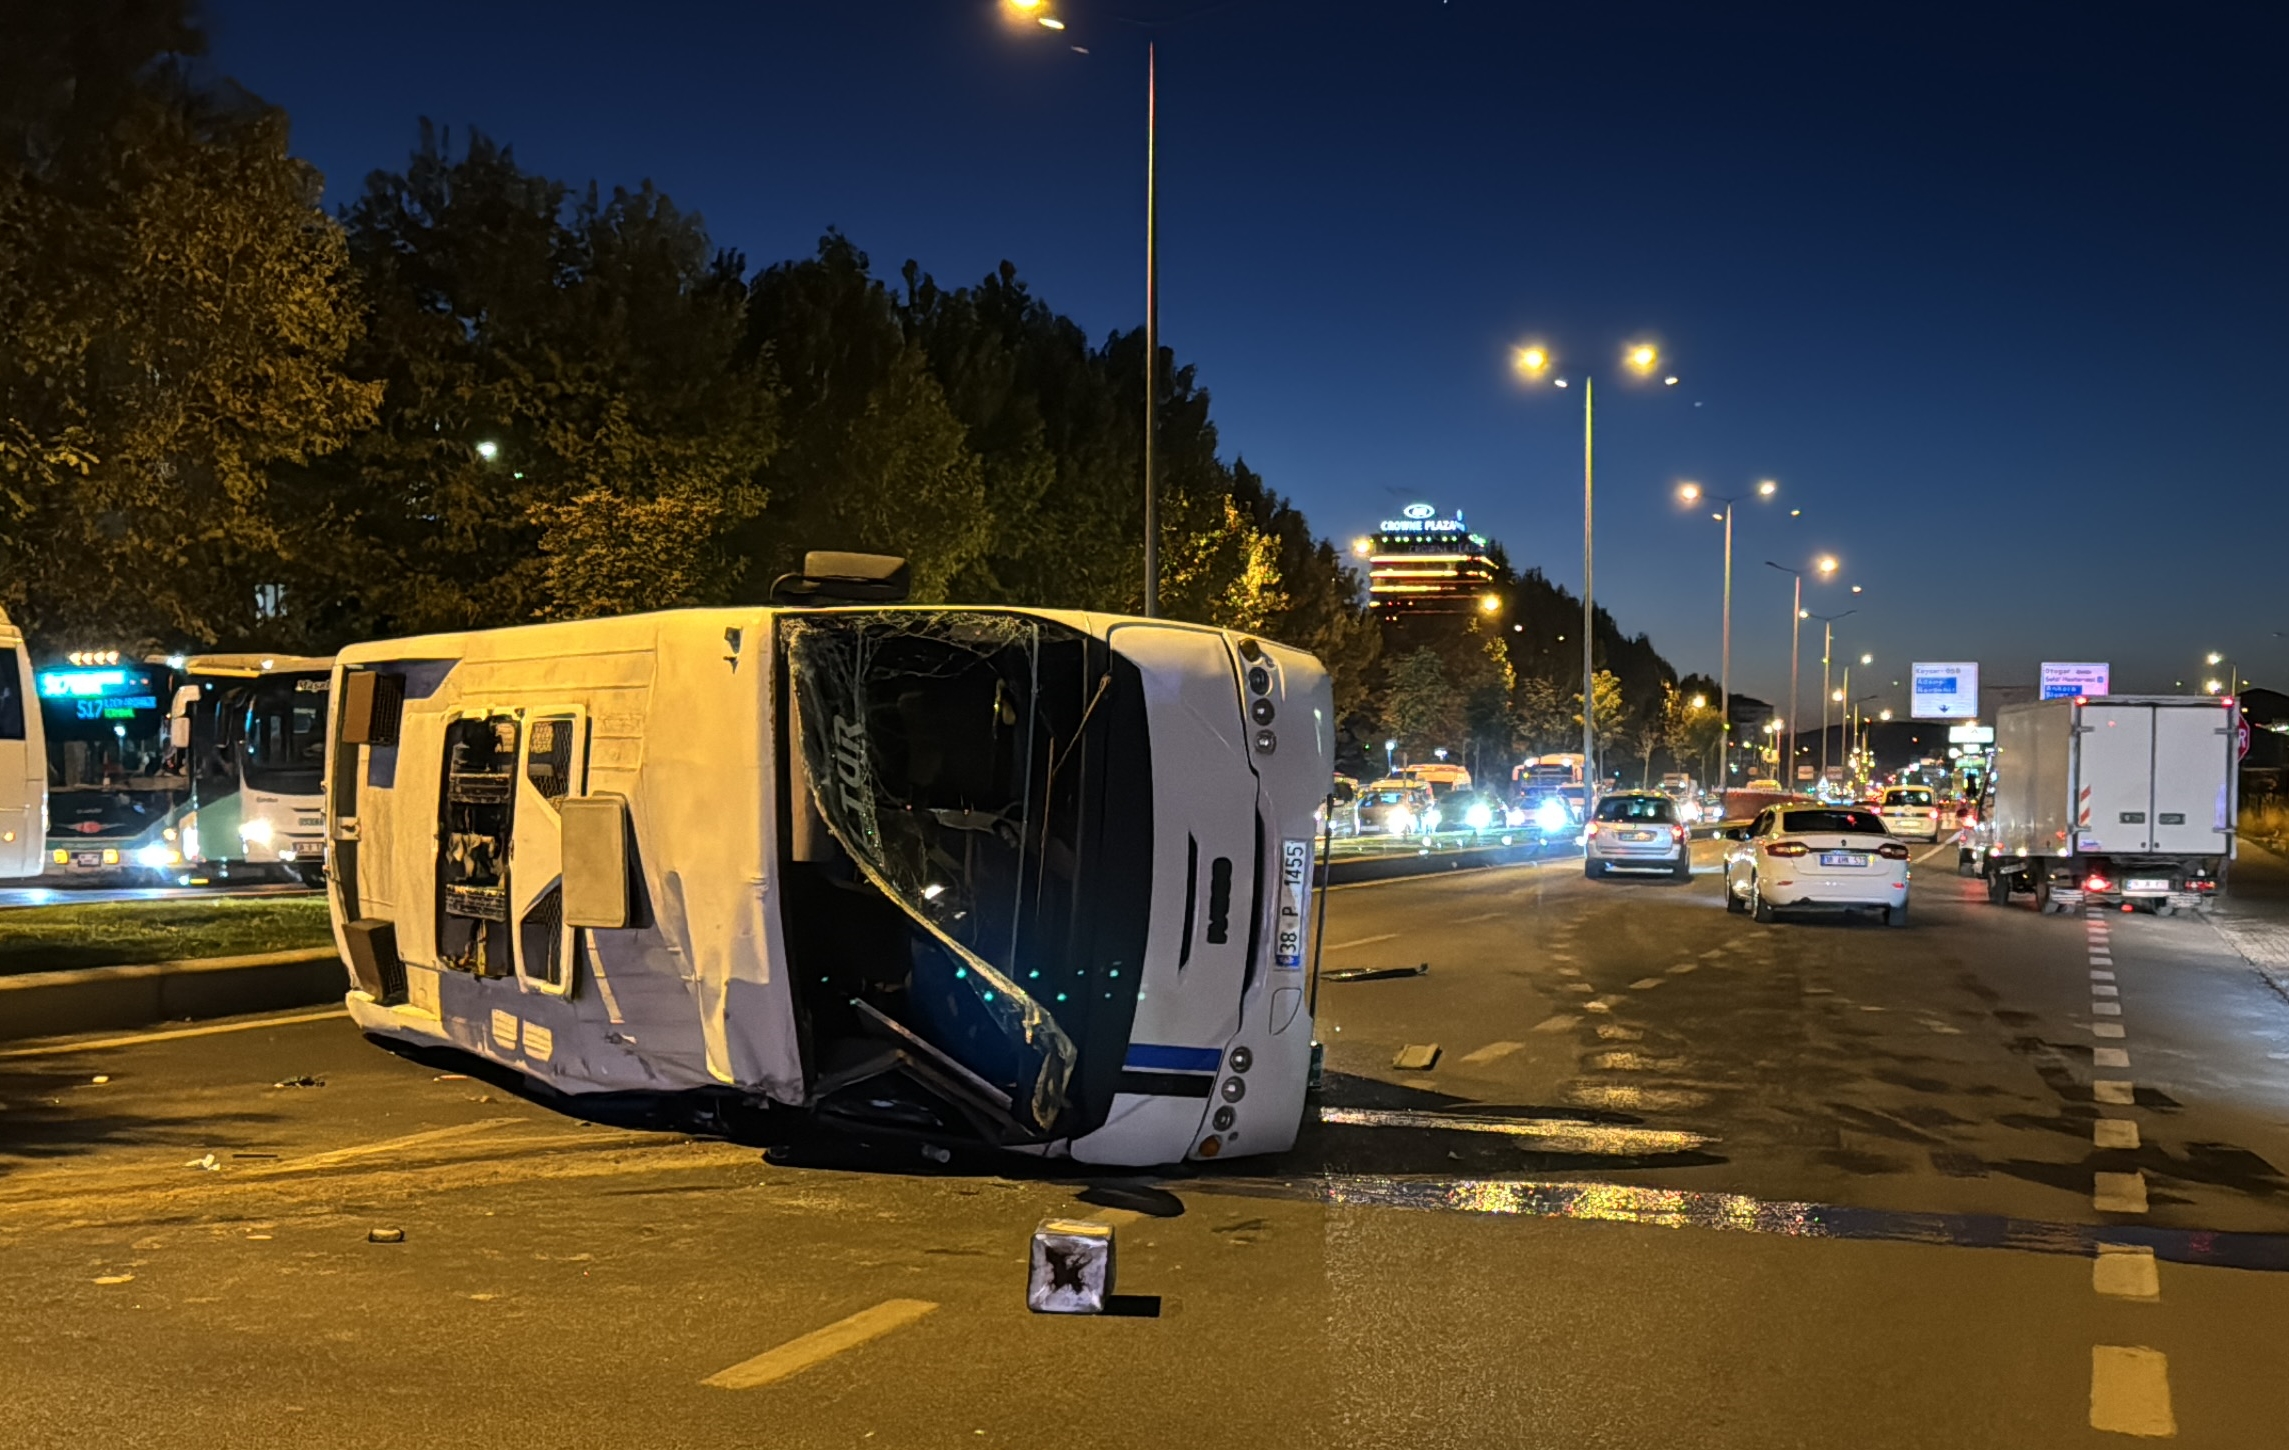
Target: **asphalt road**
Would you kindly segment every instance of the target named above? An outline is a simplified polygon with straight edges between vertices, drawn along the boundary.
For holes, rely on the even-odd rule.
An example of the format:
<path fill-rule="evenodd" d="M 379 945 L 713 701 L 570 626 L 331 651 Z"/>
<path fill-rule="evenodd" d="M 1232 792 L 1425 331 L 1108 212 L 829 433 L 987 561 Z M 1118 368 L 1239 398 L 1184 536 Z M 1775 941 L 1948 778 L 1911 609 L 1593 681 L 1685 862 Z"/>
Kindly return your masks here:
<path fill-rule="evenodd" d="M 251 881 L 194 886 L 61 886 L 21 885 L 0 887 L 0 910 L 15 907 L 65 905 L 88 905 L 115 902 L 316 894 L 316 888 L 285 882 Z"/>
<path fill-rule="evenodd" d="M 1940 858 L 1917 872 L 1912 926 L 1807 919 L 1762 927 L 1722 912 L 1713 883 L 1587 882 L 1570 862 L 1339 888 L 1328 902 L 1328 967 L 1429 964 L 1425 976 L 1327 983 L 1319 1003 L 1330 1074 L 1316 1121 L 1294 1153 L 1188 1174 L 1127 1178 L 794 1151 L 582 1123 L 452 1069 L 381 1052 L 332 1015 L 0 1054 L 0 1368 L 12 1445 L 579 1446 L 1305 1445 L 2082 1446 L 2153 1436 L 2231 1447 L 2283 1444 L 2278 1387 L 2289 1382 L 2289 1000 L 2244 958 L 2289 963 L 2289 871 L 2261 856 L 2243 863 L 2238 919 L 2060 918 L 1986 905 Z M 1031 1317 L 1021 1301 L 1028 1230 L 1053 1213 L 1115 1221 L 1129 1315 L 1085 1320 Z M 1436 1044 L 1429 1072 L 1393 1068 L 1400 1047 Z"/>

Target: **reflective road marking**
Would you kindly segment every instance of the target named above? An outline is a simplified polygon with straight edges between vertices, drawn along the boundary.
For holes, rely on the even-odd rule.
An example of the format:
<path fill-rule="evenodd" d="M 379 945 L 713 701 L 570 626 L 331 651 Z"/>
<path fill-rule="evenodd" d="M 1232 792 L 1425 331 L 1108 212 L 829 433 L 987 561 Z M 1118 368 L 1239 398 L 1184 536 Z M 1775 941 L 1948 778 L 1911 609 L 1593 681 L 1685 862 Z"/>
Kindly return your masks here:
<path fill-rule="evenodd" d="M 109 1049 L 291 1025 L 345 1016 L 345 1008 L 337 1006 L 328 1009 L 123 1036 L 0 1050 L 0 1059 L 50 1055 Z"/>
<path fill-rule="evenodd" d="M 2128 1120 L 2102 1118 L 2093 1121 L 2093 1142 L 2095 1147 L 2103 1149 L 2137 1149 L 2140 1145 L 2140 1134 L 2136 1123 Z"/>
<path fill-rule="evenodd" d="M 2159 1295 L 2157 1263 L 2151 1247 L 2111 1243 L 2100 1243 L 2092 1263 L 2092 1285 L 2095 1292 L 2110 1297 L 2156 1300 Z"/>
<path fill-rule="evenodd" d="M 918 1321 L 938 1307 L 934 1302 L 893 1298 L 711 1375 L 700 1383 L 713 1388 L 740 1390 L 763 1387 L 799 1373 L 834 1356 Z"/>
<path fill-rule="evenodd" d="M 2135 1171 L 2128 1173 L 2094 1172 L 2093 1208 L 2102 1212 L 2129 1214 L 2145 1214 L 2148 1210 L 2146 1185 L 2142 1172 Z"/>
<path fill-rule="evenodd" d="M 2092 1348 L 2090 1423 L 2093 1428 L 2114 1433 L 2146 1437 L 2174 1437 L 2176 1427 L 2171 1408 L 2166 1355 L 2151 1348 L 2099 1345 Z"/>
<path fill-rule="evenodd" d="M 2134 1105 L 2135 1100 L 2133 1084 L 2129 1081 L 2100 1079 L 2092 1083 L 2094 1101 L 2115 1105 Z"/>
<path fill-rule="evenodd" d="M 1487 1045 L 1462 1056 L 1459 1060 L 1462 1064 L 1476 1066 L 1489 1064 L 1522 1049 L 1525 1044 L 1514 1041 L 1498 1041 Z"/>
<path fill-rule="evenodd" d="M 1338 943 L 1328 944 L 1324 950 L 1338 951 L 1397 939 L 1398 933 L 1385 933 Z"/>

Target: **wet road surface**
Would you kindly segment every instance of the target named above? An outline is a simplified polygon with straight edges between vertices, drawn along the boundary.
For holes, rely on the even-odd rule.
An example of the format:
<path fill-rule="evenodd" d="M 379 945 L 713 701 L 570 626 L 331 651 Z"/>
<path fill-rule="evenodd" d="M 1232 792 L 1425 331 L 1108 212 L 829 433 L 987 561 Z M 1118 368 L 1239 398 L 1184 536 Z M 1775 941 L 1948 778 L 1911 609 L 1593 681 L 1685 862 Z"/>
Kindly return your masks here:
<path fill-rule="evenodd" d="M 763 1155 L 753 1147 L 580 1123 L 475 1079 L 369 1047 L 337 1015 L 0 1055 L 0 1346 L 21 1445 L 1030 1445 L 2082 1446 L 2168 1436 L 2190 1445 L 2277 1444 L 2289 1291 L 2289 1001 L 2251 962 L 2289 940 L 2289 870 L 2263 857 L 2244 863 L 2245 914 L 2227 921 L 2054 917 L 1987 905 L 1941 858 L 1918 867 L 1911 927 L 1816 919 L 1762 927 L 1722 912 L 1714 883 L 1588 882 L 1565 862 L 1342 889 L 1328 903 L 1328 967 L 1418 964 L 1427 974 L 1322 987 L 1330 1080 L 1297 1150 L 1200 1173 L 1118 1178 Z M 1021 1301 L 1027 1231 L 1051 1213 L 1114 1221 L 1131 1316 L 1083 1321 L 1029 1317 Z M 1440 1048 L 1427 1072 L 1390 1066 L 1402 1046 Z"/>

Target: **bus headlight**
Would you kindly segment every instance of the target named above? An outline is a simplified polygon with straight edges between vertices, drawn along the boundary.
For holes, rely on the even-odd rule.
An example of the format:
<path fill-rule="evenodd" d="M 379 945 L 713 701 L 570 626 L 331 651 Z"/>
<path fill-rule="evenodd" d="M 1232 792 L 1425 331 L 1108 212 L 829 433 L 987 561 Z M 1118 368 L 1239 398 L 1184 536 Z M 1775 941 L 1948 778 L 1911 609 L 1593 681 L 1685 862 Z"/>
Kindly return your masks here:
<path fill-rule="evenodd" d="M 241 840 L 248 845 L 267 846 L 271 843 L 273 836 L 273 826 L 268 820 L 256 819 L 240 823 L 238 833 Z"/>
<path fill-rule="evenodd" d="M 180 854 L 165 845 L 153 844 L 140 848 L 135 854 L 136 864 L 148 869 L 160 869 L 180 863 Z"/>
<path fill-rule="evenodd" d="M 186 823 L 182 828 L 180 834 L 182 851 L 186 859 L 195 861 L 200 859 L 200 839 L 198 826 Z"/>

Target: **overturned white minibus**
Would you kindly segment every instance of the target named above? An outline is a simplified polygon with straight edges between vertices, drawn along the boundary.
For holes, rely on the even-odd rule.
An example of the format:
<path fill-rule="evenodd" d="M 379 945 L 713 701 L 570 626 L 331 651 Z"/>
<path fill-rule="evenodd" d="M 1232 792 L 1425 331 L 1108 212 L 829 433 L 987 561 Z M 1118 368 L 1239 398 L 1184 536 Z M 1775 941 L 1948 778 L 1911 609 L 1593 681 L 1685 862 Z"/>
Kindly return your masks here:
<path fill-rule="evenodd" d="M 359 644 L 335 662 L 326 787 L 330 901 L 360 1026 L 402 1040 L 458 1046 L 570 1093 L 729 1088 L 855 1129 L 1137 1165 L 1286 1149 L 1298 1131 L 1311 1055 L 1307 978 L 1314 812 L 1331 785 L 1332 709 L 1329 676 L 1311 655 L 1211 628 L 1082 613 L 946 607 L 692 610 Z"/>

